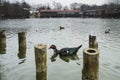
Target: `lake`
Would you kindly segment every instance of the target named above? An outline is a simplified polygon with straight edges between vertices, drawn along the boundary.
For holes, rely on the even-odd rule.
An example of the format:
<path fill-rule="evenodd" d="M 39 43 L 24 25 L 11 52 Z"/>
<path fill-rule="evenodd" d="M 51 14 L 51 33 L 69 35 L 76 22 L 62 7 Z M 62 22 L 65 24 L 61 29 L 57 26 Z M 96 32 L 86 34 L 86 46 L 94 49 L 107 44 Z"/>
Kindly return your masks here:
<path fill-rule="evenodd" d="M 120 78 L 120 49 L 120 19 L 111 19 L 91 18 L 41 18 L 43 19 L 37 18 L 38 19 L 31 18 L 33 19 L 16 19 L 0 20 L 0 27 L 1 29 L 5 29 L 7 34 L 7 41 L 6 54 L 0 54 L 0 80 L 36 80 L 35 63 L 34 45 L 39 43 L 43 43 L 47 45 L 47 59 L 48 71 L 47 76 L 48 80 L 82 80 L 83 59 L 83 50 L 84 48 L 88 48 L 89 35 L 92 35 L 97 36 L 97 40 L 100 54 L 99 63 L 99 76 L 100 80 L 119 80 Z M 78 54 L 79 60 L 71 60 L 67 62 L 59 58 L 59 55 L 56 59 L 56 61 L 52 62 L 51 62 L 50 58 L 53 54 L 53 50 L 48 49 L 51 44 L 55 44 L 59 50 L 60 49 L 66 47 L 76 47 L 80 45 L 80 44 L 84 45 L 79 50 L 77 54 Z M 27 33 L 26 37 L 27 39 L 27 48 L 26 57 L 21 59 L 18 55 L 18 35 L 17 33 L 21 31 L 26 31 Z M 111 30 L 109 34 L 105 34 L 105 29 L 109 29 Z M 59 26 L 62 26 L 66 28 L 60 31 Z M 79 63 L 80 65 L 77 64 Z"/>

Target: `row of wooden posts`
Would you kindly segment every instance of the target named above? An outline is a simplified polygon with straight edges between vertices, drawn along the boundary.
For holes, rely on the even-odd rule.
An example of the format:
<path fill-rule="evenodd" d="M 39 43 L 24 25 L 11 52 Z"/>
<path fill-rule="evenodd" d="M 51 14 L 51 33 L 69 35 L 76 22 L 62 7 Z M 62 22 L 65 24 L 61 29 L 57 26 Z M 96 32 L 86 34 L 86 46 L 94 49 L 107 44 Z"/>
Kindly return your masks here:
<path fill-rule="evenodd" d="M 27 48 L 26 43 L 26 33 L 24 32 L 20 32 L 19 34 L 18 32 L 18 36 L 19 50 L 18 57 L 21 58 L 25 58 L 26 54 L 26 46 Z M 5 54 L 6 52 L 6 34 L 5 30 L 0 30 L 0 54 Z"/>
<path fill-rule="evenodd" d="M 82 80 L 99 80 L 99 57 L 98 44 L 96 40 L 96 36 L 93 36 L 89 35 L 89 48 L 84 49 L 83 52 L 83 65 L 82 76 Z M 47 80 L 47 45 L 43 44 L 38 44 L 34 46 L 35 55 L 36 71 L 36 80 Z M 26 55 L 26 33 L 24 32 L 20 32 L 19 34 L 18 32 L 19 51 L 19 55 L 24 55 L 22 56 Z M 0 30 L 0 53 L 5 53 L 6 49 L 6 33 L 3 29 L 1 32 Z"/>

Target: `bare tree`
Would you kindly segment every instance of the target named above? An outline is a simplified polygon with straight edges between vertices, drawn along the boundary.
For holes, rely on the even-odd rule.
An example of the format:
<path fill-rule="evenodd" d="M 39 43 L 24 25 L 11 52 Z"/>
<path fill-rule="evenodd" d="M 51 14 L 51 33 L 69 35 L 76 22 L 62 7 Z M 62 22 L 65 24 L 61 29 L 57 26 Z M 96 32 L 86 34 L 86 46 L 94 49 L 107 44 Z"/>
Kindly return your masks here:
<path fill-rule="evenodd" d="M 62 8 L 62 4 L 58 2 L 53 1 L 55 2 L 53 2 L 54 9 L 61 10 Z"/>
<path fill-rule="evenodd" d="M 108 0 L 108 3 L 120 4 L 120 0 Z"/>
<path fill-rule="evenodd" d="M 62 8 L 62 4 L 57 2 L 56 5 L 56 9 L 61 10 Z"/>
<path fill-rule="evenodd" d="M 108 7 L 109 9 L 120 10 L 120 0 L 107 0 L 108 2 Z"/>
<path fill-rule="evenodd" d="M 82 5 L 83 4 L 79 3 L 74 2 L 76 3 L 71 3 L 70 6 L 71 9 L 75 10 L 79 10 Z"/>
<path fill-rule="evenodd" d="M 69 10 L 68 6 L 67 5 L 62 8 L 65 10 Z"/>

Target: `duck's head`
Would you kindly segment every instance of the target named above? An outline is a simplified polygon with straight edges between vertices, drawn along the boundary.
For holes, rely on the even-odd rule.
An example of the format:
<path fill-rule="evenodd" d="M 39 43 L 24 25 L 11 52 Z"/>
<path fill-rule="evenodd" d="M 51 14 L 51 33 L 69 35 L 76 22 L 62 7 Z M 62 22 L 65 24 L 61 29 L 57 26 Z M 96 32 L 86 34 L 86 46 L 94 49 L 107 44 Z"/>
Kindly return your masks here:
<path fill-rule="evenodd" d="M 56 46 L 52 44 L 49 48 L 50 49 L 56 49 Z"/>

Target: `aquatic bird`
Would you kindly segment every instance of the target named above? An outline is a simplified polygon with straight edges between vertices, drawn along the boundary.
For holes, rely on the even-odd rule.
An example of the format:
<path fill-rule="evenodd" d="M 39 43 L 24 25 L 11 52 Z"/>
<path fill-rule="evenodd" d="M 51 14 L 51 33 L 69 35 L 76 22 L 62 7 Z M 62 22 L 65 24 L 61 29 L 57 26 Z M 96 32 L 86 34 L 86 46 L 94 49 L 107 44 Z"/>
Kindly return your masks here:
<path fill-rule="evenodd" d="M 106 33 L 110 33 L 110 29 L 109 29 L 104 32 Z"/>
<path fill-rule="evenodd" d="M 60 30 L 65 29 L 64 27 L 60 26 L 59 25 Z"/>
<path fill-rule="evenodd" d="M 49 48 L 49 49 L 53 49 L 54 50 L 54 54 L 57 54 L 58 56 L 58 54 L 62 56 L 65 56 L 72 55 L 76 54 L 78 50 L 83 46 L 81 45 L 77 47 L 69 48 L 63 48 L 59 50 L 58 50 L 56 46 L 52 44 Z"/>

